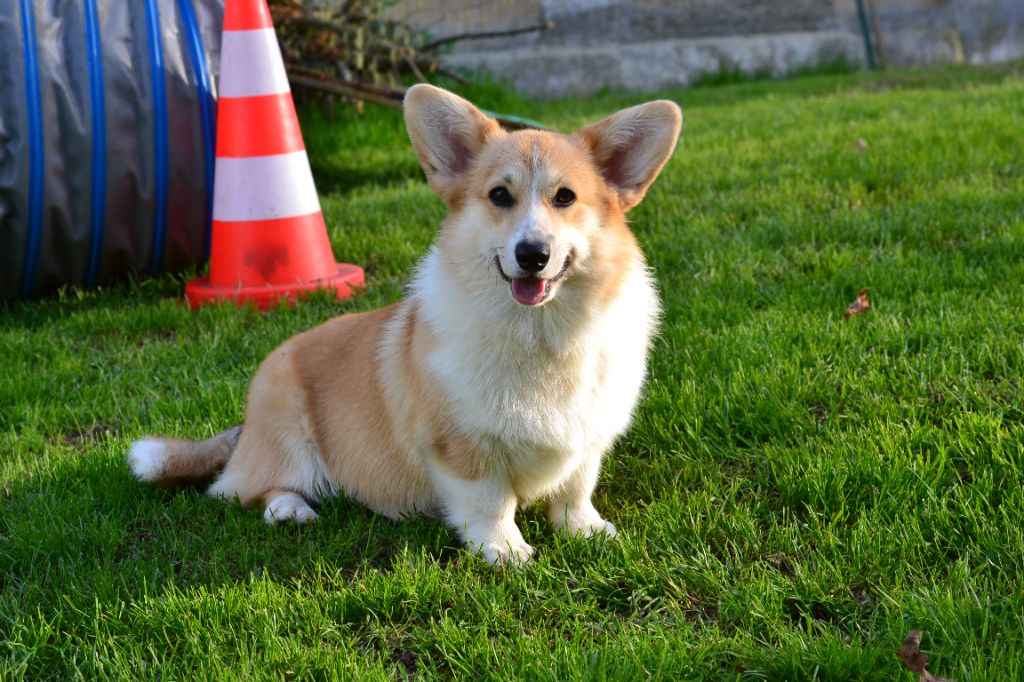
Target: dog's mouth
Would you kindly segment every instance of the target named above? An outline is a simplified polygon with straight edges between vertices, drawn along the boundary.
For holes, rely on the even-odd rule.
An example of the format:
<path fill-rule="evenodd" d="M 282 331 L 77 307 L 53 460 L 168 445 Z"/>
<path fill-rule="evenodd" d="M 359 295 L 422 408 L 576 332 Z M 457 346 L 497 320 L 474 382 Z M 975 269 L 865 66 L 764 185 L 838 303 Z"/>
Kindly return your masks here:
<path fill-rule="evenodd" d="M 519 277 L 514 278 L 507 275 L 502 268 L 499 256 L 495 255 L 495 262 L 498 272 L 505 281 L 509 282 L 512 296 L 520 304 L 526 306 L 535 306 L 544 302 L 549 296 L 554 285 L 560 281 L 567 273 L 575 257 L 574 251 L 570 250 L 560 270 L 554 277 L 547 279 L 533 276 Z"/>

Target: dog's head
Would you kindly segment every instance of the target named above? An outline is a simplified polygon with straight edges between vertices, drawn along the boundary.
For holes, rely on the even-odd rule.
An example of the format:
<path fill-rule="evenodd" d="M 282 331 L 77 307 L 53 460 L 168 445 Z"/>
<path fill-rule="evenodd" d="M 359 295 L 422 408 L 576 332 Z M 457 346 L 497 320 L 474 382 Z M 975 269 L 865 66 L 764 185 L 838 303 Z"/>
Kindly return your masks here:
<path fill-rule="evenodd" d="M 540 306 L 555 299 L 561 289 L 584 288 L 589 291 L 613 291 L 621 279 L 625 263 L 643 263 L 636 242 L 625 223 L 624 213 L 639 203 L 673 151 L 682 124 L 679 106 L 665 99 L 629 108 L 569 135 L 535 131 L 507 132 L 467 101 L 444 90 L 423 84 L 412 87 L 405 97 L 405 118 L 411 141 L 431 186 L 449 206 L 450 214 L 438 243 L 449 256 L 445 265 L 466 268 L 460 280 L 473 287 L 502 287 L 520 306 Z"/>

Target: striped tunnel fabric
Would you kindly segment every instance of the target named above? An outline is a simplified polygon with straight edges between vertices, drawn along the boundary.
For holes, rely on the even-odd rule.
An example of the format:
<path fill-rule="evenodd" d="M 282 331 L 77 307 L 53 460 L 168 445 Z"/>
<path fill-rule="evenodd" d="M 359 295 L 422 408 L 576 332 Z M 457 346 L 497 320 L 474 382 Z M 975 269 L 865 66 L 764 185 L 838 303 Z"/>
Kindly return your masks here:
<path fill-rule="evenodd" d="M 88 263 L 85 284 L 90 287 L 96 285 L 104 240 L 104 230 L 106 218 L 106 122 L 101 42 L 96 0 L 85 0 L 84 5 L 91 114 L 92 120 L 92 190 L 90 214 L 90 224 L 91 232 Z"/>
<path fill-rule="evenodd" d="M 163 47 L 161 33 L 159 12 L 155 0 L 145 0 L 145 13 L 150 61 L 150 71 L 152 95 L 155 198 L 152 238 L 152 252 L 150 273 L 154 275 L 158 273 L 162 265 L 166 241 L 167 223 L 168 165 L 169 144 L 168 135 L 168 111 L 167 107 Z"/>
<path fill-rule="evenodd" d="M 203 41 L 202 32 L 191 0 L 178 0 L 178 5 L 186 38 L 189 55 L 196 81 L 195 87 L 199 104 L 202 133 L 203 162 L 205 173 L 205 192 L 207 209 L 204 222 L 206 227 L 202 251 L 202 261 L 209 259 L 212 216 L 214 161 L 215 104 L 206 58 L 207 52 Z"/>
<path fill-rule="evenodd" d="M 19 6 L 21 18 L 26 107 L 28 118 L 29 176 L 28 185 L 28 225 L 21 290 L 23 296 L 30 296 L 33 292 L 41 238 L 44 195 L 44 155 L 39 85 L 39 70 L 37 56 L 35 18 L 30 0 L 21 0 Z"/>
<path fill-rule="evenodd" d="M 181 270 L 201 264 L 208 256 L 213 193 L 215 104 L 214 74 L 218 71 L 224 0 L 162 0 L 43 2 L 39 0 L 11 0 L 0 4 L 0 119 L 6 154 L 0 151 L 0 301 L 48 295 L 66 286 L 106 286 L 133 274 Z"/>

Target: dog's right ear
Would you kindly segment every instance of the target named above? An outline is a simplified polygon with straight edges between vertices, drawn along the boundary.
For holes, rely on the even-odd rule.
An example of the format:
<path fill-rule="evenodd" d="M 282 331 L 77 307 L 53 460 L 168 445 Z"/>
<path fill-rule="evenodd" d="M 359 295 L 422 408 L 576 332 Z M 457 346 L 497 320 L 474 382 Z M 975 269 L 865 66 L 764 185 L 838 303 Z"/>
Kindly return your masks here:
<path fill-rule="evenodd" d="M 624 109 L 598 122 L 582 128 L 577 134 L 590 149 L 598 169 L 606 181 L 616 190 L 622 210 L 626 211 L 638 204 L 674 151 L 682 124 L 682 114 L 678 105 L 668 100 L 659 100 Z"/>
<path fill-rule="evenodd" d="M 449 205 L 461 178 L 470 166 L 473 159 L 489 137 L 500 132 L 500 126 L 467 101 L 445 90 L 426 84 L 416 84 L 407 91 L 404 101 L 404 114 L 407 128 L 412 144 L 431 186 Z"/>

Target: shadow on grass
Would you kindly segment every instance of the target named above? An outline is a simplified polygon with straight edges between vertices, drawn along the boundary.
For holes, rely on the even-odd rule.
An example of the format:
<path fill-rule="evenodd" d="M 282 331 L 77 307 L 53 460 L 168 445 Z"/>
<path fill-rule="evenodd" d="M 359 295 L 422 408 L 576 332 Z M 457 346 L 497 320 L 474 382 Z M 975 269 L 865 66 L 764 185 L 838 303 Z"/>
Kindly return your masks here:
<path fill-rule="evenodd" d="M 32 330 L 99 309 L 116 309 L 119 315 L 131 316 L 127 311 L 149 307 L 161 300 L 182 299 L 184 282 L 197 274 L 195 270 L 190 269 L 182 273 L 157 277 L 139 281 L 135 276 L 129 275 L 119 282 L 101 287 L 87 290 L 71 286 L 67 286 L 47 295 L 31 300 L 0 301 L 0 331 L 11 330 Z"/>
<path fill-rule="evenodd" d="M 413 180 L 418 181 L 422 179 L 422 173 L 411 152 L 397 164 L 393 162 L 370 164 L 363 163 L 355 164 L 347 164 L 335 160 L 319 159 L 313 158 L 312 167 L 318 191 L 322 194 L 347 194 L 363 187 L 372 187 L 377 188 Z"/>
<path fill-rule="evenodd" d="M 42 609 L 59 607 L 51 601 L 58 595 L 87 609 L 96 601 L 113 602 L 160 594 L 171 588 L 184 589 L 247 582 L 255 576 L 266 576 L 281 584 L 323 570 L 352 580 L 367 571 L 391 573 L 398 555 L 425 553 L 444 566 L 460 554 L 456 540 L 439 521 L 420 517 L 394 522 L 342 497 L 327 499 L 319 509 L 319 521 L 305 526 L 265 524 L 260 511 L 204 497 L 203 486 L 158 488 L 134 482 L 119 456 L 105 454 L 124 441 L 108 437 L 106 443 L 93 443 L 90 438 L 66 439 L 52 447 L 65 453 L 51 467 L 39 466 L 34 474 L 4 483 L 5 513 L 0 516 L 0 587 L 23 604 L 39 604 Z"/>

